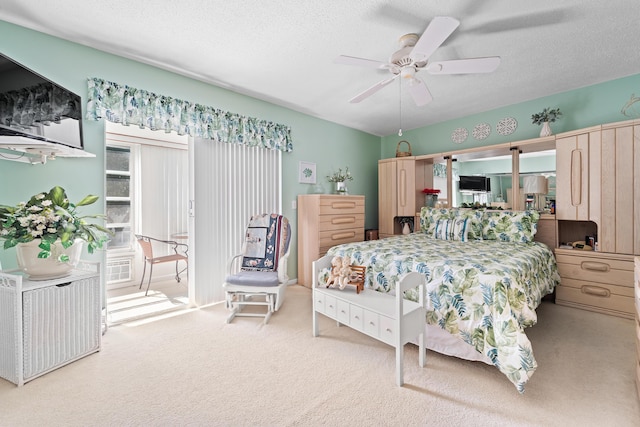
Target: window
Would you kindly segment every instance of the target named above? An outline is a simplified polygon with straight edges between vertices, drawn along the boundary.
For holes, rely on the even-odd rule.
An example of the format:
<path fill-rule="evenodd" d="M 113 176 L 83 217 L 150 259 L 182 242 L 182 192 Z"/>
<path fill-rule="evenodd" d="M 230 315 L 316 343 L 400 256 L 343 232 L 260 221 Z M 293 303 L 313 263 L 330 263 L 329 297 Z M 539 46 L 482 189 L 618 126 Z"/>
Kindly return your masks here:
<path fill-rule="evenodd" d="M 131 250 L 132 230 L 131 224 L 133 217 L 132 213 L 131 152 L 130 147 L 107 146 L 106 153 L 106 226 L 115 233 L 108 245 L 108 250 L 115 250 L 120 249 Z"/>

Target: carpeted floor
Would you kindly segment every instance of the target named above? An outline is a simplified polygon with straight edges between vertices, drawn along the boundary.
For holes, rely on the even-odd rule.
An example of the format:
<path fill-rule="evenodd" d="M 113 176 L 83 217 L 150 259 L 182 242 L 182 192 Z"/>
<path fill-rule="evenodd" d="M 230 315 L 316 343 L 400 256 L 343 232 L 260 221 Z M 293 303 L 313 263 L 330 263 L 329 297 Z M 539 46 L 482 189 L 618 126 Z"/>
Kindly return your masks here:
<path fill-rule="evenodd" d="M 160 320 L 124 324 L 110 328 L 103 338 L 103 350 L 19 387 L 0 379 L 0 426 L 44 425 L 53 426 L 233 426 L 358 425 L 512 426 L 640 426 L 640 407 L 635 385 L 635 322 L 546 303 L 538 309 L 539 323 L 528 331 L 539 366 L 522 396 L 496 368 L 476 362 L 469 362 L 429 352 L 425 368 L 418 368 L 416 346 L 408 345 L 405 352 L 405 387 L 395 387 L 395 354 L 394 349 L 321 316 L 320 337 L 311 337 L 311 291 L 298 285 L 289 287 L 283 307 L 266 326 L 258 318 L 239 318 L 225 325 L 226 310 L 223 305 L 176 312 Z"/>

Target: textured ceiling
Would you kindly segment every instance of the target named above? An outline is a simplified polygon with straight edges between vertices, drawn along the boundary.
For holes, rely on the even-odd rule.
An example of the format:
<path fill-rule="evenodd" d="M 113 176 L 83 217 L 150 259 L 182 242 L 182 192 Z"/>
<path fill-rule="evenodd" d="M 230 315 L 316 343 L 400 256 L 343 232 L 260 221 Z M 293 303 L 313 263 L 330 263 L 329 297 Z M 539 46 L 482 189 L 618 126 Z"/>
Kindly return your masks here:
<path fill-rule="evenodd" d="M 400 102 L 402 106 L 402 129 L 412 129 L 638 73 L 640 69 L 640 2 L 636 0 L 598 0 L 532 1 L 498 0 L 483 2 L 477 0 L 387 1 L 365 0 L 274 0 L 270 1 L 166 0 L 83 0 L 59 2 L 52 8 L 50 0 L 1 0 L 0 19 L 52 35 L 176 72 L 320 118 L 381 136 L 396 133 L 400 124 Z M 406 91 L 401 91 L 398 80 L 358 104 L 348 103 L 352 97 L 390 75 L 388 71 L 334 64 L 333 60 L 340 54 L 384 61 L 399 47 L 398 38 L 407 33 L 422 33 L 434 16 L 451 16 L 461 21 L 460 26 L 429 59 L 438 60 L 491 56 L 501 56 L 500 68 L 490 74 L 438 75 L 419 73 L 435 99 L 424 107 L 417 108 Z"/>

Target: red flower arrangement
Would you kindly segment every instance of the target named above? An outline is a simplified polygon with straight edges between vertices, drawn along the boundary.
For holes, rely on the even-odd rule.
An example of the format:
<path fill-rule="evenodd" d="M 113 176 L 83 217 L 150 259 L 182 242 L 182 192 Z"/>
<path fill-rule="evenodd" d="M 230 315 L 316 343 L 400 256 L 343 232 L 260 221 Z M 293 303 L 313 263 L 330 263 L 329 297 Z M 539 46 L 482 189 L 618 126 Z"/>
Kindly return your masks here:
<path fill-rule="evenodd" d="M 437 189 L 426 188 L 422 190 L 422 193 L 427 194 L 439 194 L 441 190 Z"/>

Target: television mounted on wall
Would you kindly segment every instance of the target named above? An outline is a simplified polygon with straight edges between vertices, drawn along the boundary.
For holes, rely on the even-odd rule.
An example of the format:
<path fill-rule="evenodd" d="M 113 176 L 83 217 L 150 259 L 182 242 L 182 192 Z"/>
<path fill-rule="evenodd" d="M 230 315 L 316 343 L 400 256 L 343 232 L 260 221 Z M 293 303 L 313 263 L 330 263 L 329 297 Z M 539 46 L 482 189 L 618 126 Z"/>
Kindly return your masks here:
<path fill-rule="evenodd" d="M 459 185 L 459 191 L 484 192 L 491 192 L 490 177 L 480 176 L 460 176 Z"/>
<path fill-rule="evenodd" d="M 76 150 L 84 150 L 82 130 L 82 112 L 80 96 L 33 71 L 12 59 L 0 53 L 0 148 L 14 147 L 55 147 L 52 151 L 62 156 L 76 154 Z"/>

